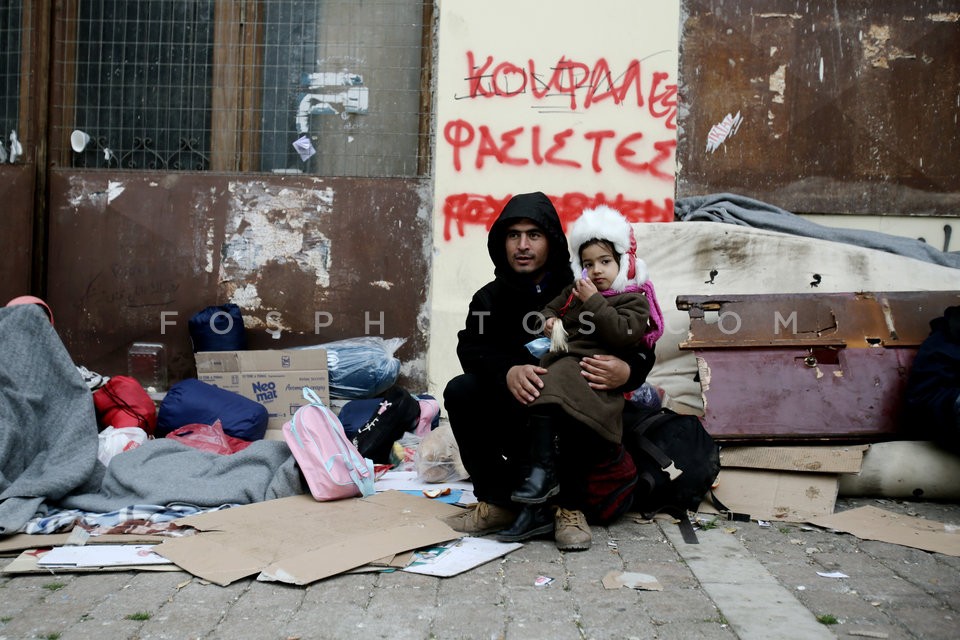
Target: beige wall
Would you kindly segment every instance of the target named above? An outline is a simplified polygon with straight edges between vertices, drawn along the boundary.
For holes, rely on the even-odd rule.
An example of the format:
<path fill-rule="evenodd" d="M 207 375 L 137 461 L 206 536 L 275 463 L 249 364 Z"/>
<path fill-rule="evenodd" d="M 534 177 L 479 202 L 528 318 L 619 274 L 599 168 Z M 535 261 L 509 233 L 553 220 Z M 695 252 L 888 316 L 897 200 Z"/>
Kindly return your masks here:
<path fill-rule="evenodd" d="M 656 0 L 605 0 L 597 4 L 574 0 L 490 0 L 483 2 L 444 0 L 440 3 L 439 58 L 436 97 L 434 264 L 432 282 L 428 374 L 430 391 L 440 399 L 445 382 L 461 371 L 455 352 L 456 334 L 463 324 L 472 292 L 491 279 L 494 271 L 485 247 L 486 229 L 512 194 L 543 190 L 553 199 L 566 224 L 586 207 L 602 200 L 619 207 L 634 221 L 665 221 L 673 218 L 676 130 L 676 93 L 678 54 L 679 2 Z"/>

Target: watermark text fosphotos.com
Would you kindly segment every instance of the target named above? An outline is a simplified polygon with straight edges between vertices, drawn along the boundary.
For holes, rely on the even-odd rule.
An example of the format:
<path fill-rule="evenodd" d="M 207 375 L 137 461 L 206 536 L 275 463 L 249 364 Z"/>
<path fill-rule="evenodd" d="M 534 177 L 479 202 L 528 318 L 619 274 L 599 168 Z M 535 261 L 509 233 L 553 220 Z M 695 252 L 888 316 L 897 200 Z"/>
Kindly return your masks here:
<path fill-rule="evenodd" d="M 385 312 L 364 311 L 362 317 L 353 319 L 353 327 L 362 328 L 362 336 L 385 335 L 386 329 Z M 726 335 L 735 335 L 741 331 L 744 325 L 742 316 L 733 310 L 710 314 L 709 324 L 715 324 L 720 332 Z M 773 335 L 798 335 L 798 311 L 793 311 L 785 317 L 780 311 L 775 311 L 772 318 L 771 327 Z M 217 335 L 226 335 L 234 330 L 236 319 L 226 311 L 220 310 L 212 314 L 207 321 L 211 332 Z M 541 335 L 547 317 L 541 312 L 533 311 L 524 315 L 521 321 L 523 330 L 531 336 Z M 279 339 L 286 326 L 279 311 L 270 311 L 265 314 L 264 330 L 275 339 Z M 689 317 L 664 316 L 664 334 L 685 335 L 689 332 Z M 313 318 L 313 332 L 318 335 L 324 330 L 334 325 L 336 318 L 331 312 L 315 311 Z M 159 320 L 161 336 L 178 325 L 179 311 L 161 311 Z M 582 311 L 577 317 L 581 325 L 580 334 L 589 335 L 596 331 L 596 325 L 593 320 L 595 313 L 591 311 Z M 493 311 L 473 311 L 472 316 L 476 319 L 478 334 L 483 335 L 488 324 L 493 321 Z"/>

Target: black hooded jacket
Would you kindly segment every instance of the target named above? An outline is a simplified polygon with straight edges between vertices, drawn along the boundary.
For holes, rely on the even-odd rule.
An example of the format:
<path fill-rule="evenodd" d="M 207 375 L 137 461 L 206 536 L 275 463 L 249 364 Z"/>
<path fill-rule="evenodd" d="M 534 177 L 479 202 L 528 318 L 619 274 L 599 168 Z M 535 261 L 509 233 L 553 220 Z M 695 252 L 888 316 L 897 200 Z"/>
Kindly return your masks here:
<path fill-rule="evenodd" d="M 526 317 L 532 312 L 538 312 L 572 281 L 567 244 L 558 214 L 547 196 L 540 192 L 515 195 L 507 204 L 491 228 L 488 237 L 488 251 L 495 268 L 495 279 L 476 292 L 471 301 L 465 327 L 458 334 L 457 353 L 464 372 L 477 374 L 494 383 L 506 385 L 506 373 L 513 366 L 523 364 L 537 364 L 538 360 L 523 345 L 536 338 L 539 320 L 536 316 Z M 506 235 L 509 225 L 527 218 L 540 227 L 547 237 L 549 250 L 544 276 L 538 284 L 531 275 L 516 273 L 508 264 L 506 252 Z"/>
<path fill-rule="evenodd" d="M 567 243 L 559 217 L 549 198 L 541 192 L 515 195 L 507 204 L 491 228 L 488 237 L 488 252 L 495 266 L 495 279 L 476 292 L 471 301 L 465 327 L 458 334 L 457 353 L 464 372 L 478 375 L 506 389 L 506 373 L 513 366 L 525 364 L 539 365 L 539 359 L 530 354 L 524 345 L 538 336 L 540 318 L 535 316 L 573 280 Z M 543 278 L 537 284 L 532 276 L 515 272 L 508 264 L 506 250 L 506 233 L 510 224 L 527 218 L 540 227 L 547 236 L 549 251 Z M 630 379 L 625 387 L 631 390 L 642 383 L 653 364 L 652 351 L 620 356 L 631 365 Z"/>

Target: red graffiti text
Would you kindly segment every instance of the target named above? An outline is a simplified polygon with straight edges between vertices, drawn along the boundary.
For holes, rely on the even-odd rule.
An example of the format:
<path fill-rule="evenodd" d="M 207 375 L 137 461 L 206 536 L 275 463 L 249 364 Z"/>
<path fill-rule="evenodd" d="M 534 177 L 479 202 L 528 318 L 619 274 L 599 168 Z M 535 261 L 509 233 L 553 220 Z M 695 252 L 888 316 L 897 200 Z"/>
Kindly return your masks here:
<path fill-rule="evenodd" d="M 585 109 L 608 100 L 617 105 L 626 104 L 630 97 L 637 107 L 647 107 L 652 117 L 663 120 L 667 129 L 676 129 L 677 85 L 668 83 L 669 74 L 661 71 L 652 72 L 648 87 L 644 87 L 640 60 L 631 60 L 624 71 L 615 77 L 606 59 L 600 58 L 591 65 L 580 61 L 570 60 L 563 56 L 545 72 L 537 70 L 535 60 L 529 59 L 526 64 L 509 61 L 496 61 L 489 55 L 482 60 L 472 51 L 466 51 L 468 93 L 467 98 L 512 98 L 523 95 L 528 95 L 539 101 L 566 95 L 570 110 Z"/>
<path fill-rule="evenodd" d="M 539 125 L 528 127 L 521 126 L 506 131 L 494 132 L 486 125 L 474 125 L 460 118 L 446 123 L 443 129 L 444 140 L 452 147 L 454 170 L 462 171 L 464 156 L 472 157 L 473 165 L 482 170 L 487 161 L 510 166 L 521 166 L 530 164 L 562 166 L 580 169 L 587 161 L 595 173 L 602 173 L 605 165 L 613 163 L 632 173 L 646 173 L 665 180 L 673 180 L 670 162 L 677 143 L 673 139 L 653 142 L 652 157 L 640 158 L 636 147 L 643 137 L 643 133 L 636 131 L 620 137 L 614 130 L 592 130 L 576 135 L 572 128 L 545 135 Z M 588 142 L 592 150 L 589 160 L 569 155 L 568 142 L 579 137 Z"/>
<path fill-rule="evenodd" d="M 620 193 L 612 197 L 599 193 L 592 196 L 577 192 L 569 192 L 558 196 L 549 196 L 557 210 L 565 230 L 569 224 L 578 218 L 584 209 L 602 204 L 606 204 L 620 211 L 631 222 L 665 222 L 674 220 L 674 201 L 670 198 L 664 198 L 661 206 L 651 199 L 641 200 L 634 200 Z M 484 226 L 488 231 L 512 195 L 506 195 L 499 197 L 493 195 L 461 193 L 447 196 L 443 204 L 444 224 L 444 241 L 451 241 L 454 227 L 461 238 L 467 225 Z"/>

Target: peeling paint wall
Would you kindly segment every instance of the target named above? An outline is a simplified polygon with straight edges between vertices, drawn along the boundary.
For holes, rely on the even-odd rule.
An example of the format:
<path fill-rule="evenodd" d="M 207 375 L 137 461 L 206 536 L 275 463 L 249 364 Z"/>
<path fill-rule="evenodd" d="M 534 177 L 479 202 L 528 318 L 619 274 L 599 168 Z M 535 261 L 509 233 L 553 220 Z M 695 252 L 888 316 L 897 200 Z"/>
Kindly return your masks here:
<path fill-rule="evenodd" d="M 412 389 L 425 390 L 425 356 L 429 319 L 422 316 L 426 303 L 426 276 L 430 268 L 428 201 L 423 201 L 424 183 L 416 179 L 324 179 L 302 176 L 238 176 L 57 171 L 51 177 L 50 282 L 48 300 L 56 311 L 58 331 L 77 362 L 111 376 L 126 373 L 126 351 L 134 341 L 162 342 L 168 348 L 171 378 L 180 379 L 194 374 L 188 320 L 204 307 L 232 302 L 241 306 L 249 348 L 273 348 L 320 343 L 366 335 L 405 339 L 397 355 L 401 360 L 403 381 Z"/>
<path fill-rule="evenodd" d="M 226 284 L 230 301 L 249 308 L 258 308 L 261 303 L 256 296 L 256 285 L 268 265 L 294 265 L 303 272 L 314 274 L 317 287 L 330 287 L 331 243 L 322 230 L 325 216 L 329 217 L 333 210 L 334 192 L 329 188 L 308 191 L 286 188 L 277 189 L 258 181 L 230 182 L 227 189 L 231 196 L 220 273 L 220 282 Z"/>
<path fill-rule="evenodd" d="M 785 0 L 681 0 L 682 25 L 679 88 L 681 110 L 678 147 L 677 197 L 723 192 L 739 193 L 798 213 L 875 216 L 958 216 L 960 200 L 960 0 L 893 0 L 797 3 Z M 736 134 L 711 147 L 710 140 L 725 114 L 741 114 L 743 123 Z"/>

